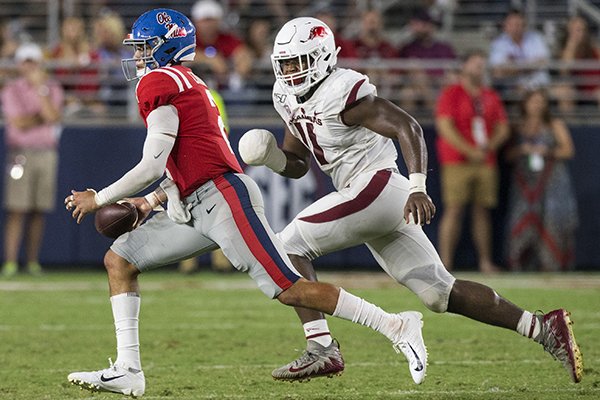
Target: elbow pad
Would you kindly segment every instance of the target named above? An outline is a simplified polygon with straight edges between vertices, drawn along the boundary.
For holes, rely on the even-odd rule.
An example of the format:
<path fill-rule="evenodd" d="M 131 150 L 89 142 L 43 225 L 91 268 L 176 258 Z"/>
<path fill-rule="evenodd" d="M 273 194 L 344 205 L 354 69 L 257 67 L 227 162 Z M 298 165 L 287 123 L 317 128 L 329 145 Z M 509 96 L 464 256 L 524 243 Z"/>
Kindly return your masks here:
<path fill-rule="evenodd" d="M 277 142 L 274 136 L 270 131 L 263 129 L 253 129 L 246 132 L 239 141 L 238 150 L 241 157 L 244 162 L 249 165 L 256 166 L 265 165 L 275 172 L 280 173 L 285 169 L 287 162 L 287 158 L 284 152 L 277 146 Z"/>

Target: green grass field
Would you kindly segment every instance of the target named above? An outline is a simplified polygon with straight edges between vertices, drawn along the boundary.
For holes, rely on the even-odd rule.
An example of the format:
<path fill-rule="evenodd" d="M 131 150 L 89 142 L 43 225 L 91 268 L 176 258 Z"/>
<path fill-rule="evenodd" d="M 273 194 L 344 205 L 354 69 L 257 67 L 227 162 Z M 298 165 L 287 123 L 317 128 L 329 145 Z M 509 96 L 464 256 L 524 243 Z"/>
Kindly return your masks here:
<path fill-rule="evenodd" d="M 415 309 L 424 313 L 424 333 L 430 360 L 427 379 L 419 387 L 413 384 L 402 356 L 395 353 L 387 339 L 367 328 L 332 318 L 329 325 L 341 344 L 347 368 L 342 377 L 317 379 L 306 383 L 282 383 L 271 380 L 270 371 L 295 357 L 305 344 L 301 328 L 292 310 L 266 298 L 246 275 L 202 273 L 191 276 L 155 271 L 141 276 L 142 294 L 141 331 L 142 360 L 147 382 L 145 399 L 554 399 L 600 399 L 600 350 L 596 345 L 600 337 L 600 274 L 534 275 L 502 275 L 488 279 L 477 275 L 457 275 L 485 283 L 524 308 L 548 310 L 562 306 L 571 311 L 576 335 L 584 356 L 585 368 L 583 381 L 578 385 L 571 383 L 566 371 L 537 345 L 513 332 L 487 326 L 450 314 L 438 315 L 426 310 L 412 293 L 398 286 L 384 274 L 321 274 L 321 280 L 339 284 L 391 311 Z M 115 339 L 104 273 L 83 272 L 79 274 L 50 273 L 41 278 L 23 276 L 9 281 L 0 281 L 0 399 L 115 399 L 121 395 L 83 391 L 67 383 L 66 376 L 70 371 L 102 369 L 108 366 L 107 357 L 115 357 Z"/>

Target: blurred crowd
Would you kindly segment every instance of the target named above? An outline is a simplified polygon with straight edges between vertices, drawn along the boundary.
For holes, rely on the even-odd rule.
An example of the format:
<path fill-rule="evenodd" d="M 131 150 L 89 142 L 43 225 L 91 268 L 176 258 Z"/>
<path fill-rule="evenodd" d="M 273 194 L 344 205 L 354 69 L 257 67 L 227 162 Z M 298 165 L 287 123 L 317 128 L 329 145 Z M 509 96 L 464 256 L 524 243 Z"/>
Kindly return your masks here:
<path fill-rule="evenodd" d="M 452 35 L 443 29 L 442 18 L 459 5 L 457 1 L 439 0 L 420 0 L 406 12 L 402 21 L 386 16 L 381 7 L 358 7 L 359 2 L 263 1 L 255 2 L 247 0 L 221 3 L 215 0 L 199 0 L 186 11 L 196 24 L 198 49 L 194 69 L 209 85 L 222 94 L 227 104 L 269 104 L 272 81 L 270 58 L 274 32 L 289 18 L 301 15 L 312 15 L 326 22 L 336 34 L 340 63 L 367 73 L 378 87 L 382 96 L 390 98 L 408 111 L 432 114 L 441 89 L 457 80 L 458 58 L 472 49 L 451 43 Z M 488 54 L 489 78 L 509 107 L 515 104 L 526 90 L 543 87 L 548 89 L 553 106 L 565 113 L 573 112 L 579 104 L 596 105 L 600 102 L 600 51 L 587 20 L 579 15 L 559 23 L 556 34 L 551 37 L 528 26 L 525 13 L 507 9 L 504 21 L 497 21 L 498 29 L 481 50 Z M 94 18 L 66 17 L 61 20 L 60 39 L 55 43 L 43 47 L 46 62 L 55 77 L 63 84 L 66 94 L 65 115 L 111 115 L 112 108 L 128 104 L 130 92 L 120 73 L 120 59 L 128 55 L 121 43 L 127 32 L 128 26 L 118 7 L 102 9 Z M 16 19 L 4 24 L 0 37 L 0 60 L 4 67 L 3 82 L 10 77 L 12 60 L 19 43 L 32 40 L 24 26 Z"/>

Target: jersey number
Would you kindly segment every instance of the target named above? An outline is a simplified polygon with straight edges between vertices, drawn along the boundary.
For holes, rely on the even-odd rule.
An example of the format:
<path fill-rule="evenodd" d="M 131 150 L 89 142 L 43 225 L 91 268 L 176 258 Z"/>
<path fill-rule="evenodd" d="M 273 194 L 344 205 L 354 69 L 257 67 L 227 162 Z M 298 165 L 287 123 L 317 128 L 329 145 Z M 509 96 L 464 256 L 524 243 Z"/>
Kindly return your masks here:
<path fill-rule="evenodd" d="M 306 121 L 304 125 L 299 122 L 295 122 L 294 124 L 297 130 L 300 134 L 302 141 L 307 148 L 312 150 L 314 157 L 321 166 L 329 164 L 328 163 L 324 156 L 324 152 L 320 145 L 318 144 L 316 136 L 314 132 L 314 124 Z"/>

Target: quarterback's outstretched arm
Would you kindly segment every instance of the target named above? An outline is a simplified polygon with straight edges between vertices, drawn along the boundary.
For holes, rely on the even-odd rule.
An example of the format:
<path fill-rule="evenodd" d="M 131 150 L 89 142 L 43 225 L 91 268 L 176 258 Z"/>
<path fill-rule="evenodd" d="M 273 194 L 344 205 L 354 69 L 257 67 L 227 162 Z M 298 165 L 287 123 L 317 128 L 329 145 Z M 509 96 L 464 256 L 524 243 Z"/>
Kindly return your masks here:
<path fill-rule="evenodd" d="M 148 126 L 146 139 L 144 145 L 142 158 L 139 163 L 128 172 L 120 179 L 97 193 L 96 200 L 98 207 L 111 203 L 138 192 L 144 189 L 157 180 L 164 174 L 168 157 L 174 145 L 179 125 L 179 120 L 176 108 L 170 105 L 159 107 L 151 112 L 146 120 Z"/>
<path fill-rule="evenodd" d="M 97 193 L 91 189 L 81 192 L 71 190 L 72 194 L 65 199 L 65 203 L 68 210 L 73 209 L 72 216 L 77 219 L 77 223 L 81 222 L 85 215 L 94 212 L 103 205 L 112 203 L 142 190 L 160 178 L 164 173 L 168 156 L 171 151 L 176 138 L 179 121 L 176 109 L 172 106 L 162 106 L 151 112 L 147 117 L 148 133 L 144 145 L 142 158 L 138 164 L 117 181 Z"/>

